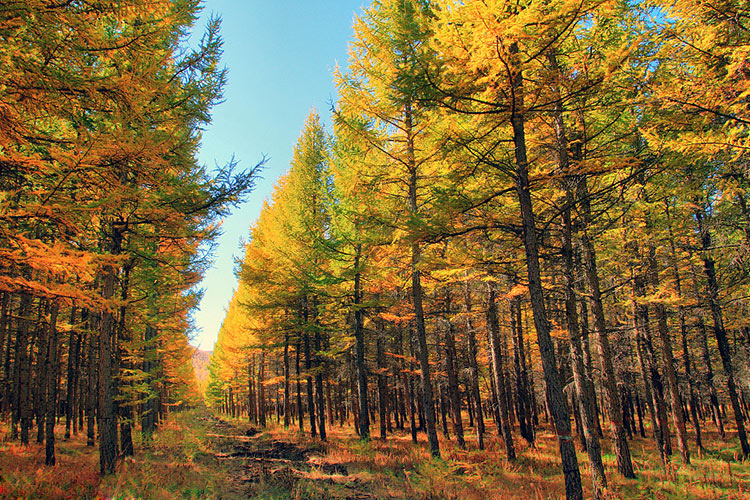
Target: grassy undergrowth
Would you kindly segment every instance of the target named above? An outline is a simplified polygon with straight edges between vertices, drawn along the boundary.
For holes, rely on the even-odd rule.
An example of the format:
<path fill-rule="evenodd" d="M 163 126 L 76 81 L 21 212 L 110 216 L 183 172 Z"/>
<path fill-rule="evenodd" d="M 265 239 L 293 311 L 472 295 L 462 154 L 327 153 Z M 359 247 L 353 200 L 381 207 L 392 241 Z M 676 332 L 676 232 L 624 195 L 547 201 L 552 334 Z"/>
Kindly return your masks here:
<path fill-rule="evenodd" d="M 149 446 L 143 446 L 137 433 L 133 434 L 136 447 L 135 456 L 119 462 L 115 474 L 101 478 L 98 473 L 98 452 L 96 447 L 85 447 L 85 432 L 66 441 L 59 437 L 57 443 L 57 466 L 44 467 L 44 447 L 34 443 L 27 447 L 7 441 L 7 426 L 3 426 L 0 436 L 0 499 L 149 499 L 160 500 L 175 499 L 232 498 L 223 492 L 227 476 L 225 466 L 213 456 L 206 437 L 209 427 L 206 409 L 176 413 L 160 427 Z M 60 427 L 58 436 L 63 433 Z"/>
<path fill-rule="evenodd" d="M 478 450 L 474 442 L 469 442 L 466 450 L 459 449 L 454 442 L 441 440 L 442 460 L 431 460 L 423 435 L 418 446 L 412 445 L 409 434 L 397 434 L 386 441 L 375 439 L 362 443 L 352 435 L 351 429 L 329 429 L 330 438 L 321 461 L 346 466 L 350 479 L 367 484 L 365 488 L 375 498 L 395 498 L 409 500 L 434 499 L 476 500 L 505 499 L 531 500 L 564 498 L 563 478 L 556 443 L 550 432 L 540 431 L 534 449 L 521 440 L 516 441 L 518 460 L 512 464 L 505 461 L 502 441 L 491 436 L 485 450 Z M 657 452 L 649 439 L 636 438 L 631 443 L 638 480 L 626 480 L 617 475 L 615 458 L 606 442 L 603 452 L 609 486 L 606 493 L 610 499 L 709 500 L 717 499 L 740 500 L 750 499 L 750 462 L 737 460 L 740 455 L 739 443 L 725 442 L 709 436 L 708 449 L 699 456 L 695 449 L 691 466 L 681 465 L 677 453 L 666 469 L 660 466 Z M 590 478 L 586 455 L 579 450 L 578 456 L 583 478 L 585 496 L 591 496 Z M 271 430 L 277 437 L 311 443 L 309 437 L 299 437 L 298 432 L 278 429 Z M 284 498 L 300 498 L 292 493 Z M 320 494 L 313 498 L 327 498 Z"/>
<path fill-rule="evenodd" d="M 162 426 L 148 447 L 136 442 L 136 456 L 120 462 L 116 474 L 99 478 L 97 448 L 87 448 L 83 437 L 58 441 L 58 465 L 52 468 L 44 467 L 44 449 L 38 444 L 22 447 L 7 440 L 7 429 L 0 430 L 0 499 L 75 499 L 79 498 L 146 499 L 233 499 L 237 498 L 278 499 L 452 499 L 465 500 L 520 499 L 527 500 L 564 498 L 563 481 L 555 442 L 551 433 L 540 430 L 534 449 L 521 440 L 516 441 L 518 460 L 512 464 L 505 461 L 502 442 L 490 433 L 486 450 L 478 450 L 467 434 L 467 450 L 458 449 L 454 442 L 441 440 L 443 459 L 432 460 L 422 434 L 418 445 L 413 445 L 407 433 L 397 433 L 386 440 L 359 441 L 348 426 L 329 428 L 329 441 L 324 444 L 294 430 L 272 426 L 259 436 L 244 438 L 248 423 L 232 419 L 216 420 L 204 408 L 175 414 Z M 624 480 L 617 475 L 614 456 L 605 441 L 604 457 L 609 483 L 607 494 L 610 499 L 707 500 L 720 499 L 737 500 L 750 498 L 750 463 L 739 461 L 739 447 L 732 438 L 725 443 L 708 432 L 706 451 L 699 454 L 693 448 L 693 463 L 689 466 L 682 465 L 677 454 L 667 468 L 661 467 L 651 440 L 637 438 L 630 442 L 638 480 Z M 267 447 L 284 443 L 305 456 L 265 460 L 237 455 L 236 451 Z M 586 494 L 590 495 L 590 482 L 585 453 L 579 453 Z"/>

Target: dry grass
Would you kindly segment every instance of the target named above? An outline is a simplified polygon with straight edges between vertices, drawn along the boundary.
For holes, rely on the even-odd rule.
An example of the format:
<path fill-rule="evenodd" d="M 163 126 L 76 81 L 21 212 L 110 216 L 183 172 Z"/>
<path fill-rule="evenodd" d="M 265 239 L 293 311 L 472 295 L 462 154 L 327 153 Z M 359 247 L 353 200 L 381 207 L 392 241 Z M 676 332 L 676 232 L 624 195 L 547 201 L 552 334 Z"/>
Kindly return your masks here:
<path fill-rule="evenodd" d="M 98 451 L 96 447 L 86 447 L 84 434 L 73 436 L 68 442 L 58 437 L 56 451 L 57 464 L 53 467 L 44 466 L 44 446 L 33 444 L 27 447 L 7 441 L 7 429 L 0 430 L 0 499 L 29 499 L 48 500 L 71 499 L 131 499 L 226 498 L 220 491 L 225 482 L 225 472 L 205 448 L 205 431 L 193 411 L 176 415 L 161 427 L 148 449 L 136 442 L 136 455 L 118 463 L 116 473 L 103 478 L 99 476 Z M 57 434 L 61 435 L 63 430 L 58 425 Z"/>
<path fill-rule="evenodd" d="M 343 465 L 352 477 L 363 483 L 361 489 L 373 494 L 374 498 L 487 500 L 494 499 L 523 500 L 564 499 L 564 486 L 556 440 L 550 430 L 540 429 L 534 448 L 519 438 L 515 443 L 518 457 L 514 463 L 507 462 L 502 441 L 490 429 L 485 450 L 478 450 L 471 434 L 467 434 L 467 449 L 459 449 L 455 443 L 440 437 L 442 460 L 434 460 L 430 458 L 424 435 L 420 434 L 420 444 L 413 445 L 409 434 L 404 432 L 391 435 L 386 442 L 376 438 L 368 442 L 359 441 L 350 427 L 335 427 L 328 430 L 329 438 L 321 463 Z M 638 480 L 625 480 L 617 474 L 615 458 L 605 440 L 603 452 L 609 485 L 606 495 L 611 499 L 684 499 L 705 500 L 724 499 L 731 500 L 750 499 L 750 463 L 739 461 L 739 447 L 730 438 L 726 443 L 708 431 L 704 439 L 708 451 L 699 455 L 694 449 L 692 463 L 689 467 L 680 463 L 679 455 L 675 454 L 666 468 L 660 466 L 656 449 L 650 439 L 635 438 L 631 443 Z M 305 436 L 301 436 L 295 431 L 275 428 L 270 431 L 277 439 L 294 440 L 308 444 L 316 442 Z M 579 450 L 578 457 L 581 464 L 585 496 L 591 495 L 587 456 Z"/>
<path fill-rule="evenodd" d="M 44 466 L 45 455 L 44 446 L 33 443 L 27 447 L 7 440 L 7 433 L 4 428 L 0 440 L 0 499 L 64 499 L 97 498 L 100 485 L 100 479 L 98 473 L 98 455 L 85 446 L 85 439 L 76 438 L 66 442 L 59 440 L 56 456 L 57 465 L 53 467 Z"/>
<path fill-rule="evenodd" d="M 250 439 L 243 436 L 249 424 L 238 420 L 212 421 L 203 409 L 179 414 L 162 427 L 149 448 L 137 447 L 136 457 L 119 463 L 117 474 L 99 479 L 97 449 L 87 448 L 81 438 L 58 442 L 58 465 L 52 468 L 44 467 L 44 449 L 38 445 L 23 447 L 7 441 L 0 430 L 0 499 L 148 498 L 157 500 L 179 498 L 340 499 L 384 499 L 535 500 L 564 498 L 563 482 L 555 439 L 551 432 L 541 428 L 535 448 L 519 439 L 515 442 L 518 458 L 513 464 L 506 461 L 502 442 L 490 428 L 485 451 L 478 450 L 469 429 L 466 450 L 441 437 L 442 460 L 431 459 L 423 433 L 415 446 L 407 431 L 390 435 L 386 442 L 376 438 L 364 443 L 356 438 L 351 427 L 329 427 L 327 444 L 292 430 L 271 425 L 263 435 Z M 750 499 L 750 463 L 739 461 L 739 448 L 731 438 L 725 443 L 709 431 L 705 438 L 707 451 L 699 455 L 695 449 L 691 466 L 681 465 L 677 454 L 667 468 L 661 468 L 652 440 L 637 438 L 630 442 L 638 480 L 623 480 L 616 472 L 616 465 L 607 441 L 602 443 L 609 484 L 609 499 L 656 499 L 731 500 Z M 276 441 L 294 443 L 306 452 L 306 458 L 275 469 L 262 466 L 253 482 L 246 479 L 252 463 L 246 459 L 221 459 L 237 443 L 267 444 Z M 590 482 L 585 453 L 578 452 L 586 495 L 590 495 Z"/>

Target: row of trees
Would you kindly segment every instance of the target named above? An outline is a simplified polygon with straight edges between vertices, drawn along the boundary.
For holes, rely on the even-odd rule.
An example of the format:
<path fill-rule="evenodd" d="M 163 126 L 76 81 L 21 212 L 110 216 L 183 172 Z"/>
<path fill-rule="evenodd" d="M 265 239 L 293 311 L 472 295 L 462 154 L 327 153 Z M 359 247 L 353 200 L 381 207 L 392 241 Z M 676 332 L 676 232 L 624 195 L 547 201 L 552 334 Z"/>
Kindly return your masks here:
<path fill-rule="evenodd" d="M 0 413 L 10 421 L 11 437 L 26 445 L 35 422 L 38 442 L 46 442 L 46 464 L 55 464 L 55 423 L 64 412 L 66 437 L 85 428 L 91 446 L 98 435 L 101 473 L 113 472 L 117 457 L 133 453 L 132 427 L 140 420 L 146 440 L 168 407 L 198 401 L 187 335 L 191 330 L 190 312 L 200 297 L 195 287 L 207 262 L 218 219 L 252 187 L 254 171 L 235 173 L 231 166 L 211 175 L 196 162 L 201 128 L 209 121 L 209 110 L 220 98 L 227 74 L 219 65 L 221 50 L 218 19 L 211 20 L 200 43 L 190 50 L 184 41 L 200 10 L 197 0 L 98 2 L 53 2 L 32 0 L 7 4 L 0 11 L 0 267 Z"/>
<path fill-rule="evenodd" d="M 748 96 L 750 92 L 748 8 L 743 2 L 568 0 L 510 2 L 503 0 L 378 0 L 355 21 L 348 71 L 335 74 L 338 89 L 333 136 L 328 138 L 313 112 L 300 136 L 289 173 L 281 179 L 253 228 L 239 271 L 240 280 L 212 357 L 208 397 L 216 406 L 262 423 L 273 410 L 286 426 L 292 422 L 325 440 L 326 426 L 352 418 L 360 437 L 369 438 L 371 421 L 377 416 L 383 439 L 393 427 L 425 431 L 432 455 L 440 456 L 439 427 L 465 447 L 465 414 L 483 448 L 487 424 L 493 419 L 510 461 L 516 459 L 515 423 L 522 438 L 533 443 L 540 413 L 547 416 L 557 436 L 568 498 L 583 498 L 571 421 L 573 415 L 580 445 L 587 450 L 595 496 L 606 487 L 600 440 L 610 439 L 621 476 L 635 478 L 628 439 L 650 431 L 665 463 L 676 440 L 682 462 L 688 464 L 709 419 L 721 435 L 739 442 L 742 456 L 750 456 L 747 437 L 749 349 L 747 255 L 750 220 L 747 204 Z"/>

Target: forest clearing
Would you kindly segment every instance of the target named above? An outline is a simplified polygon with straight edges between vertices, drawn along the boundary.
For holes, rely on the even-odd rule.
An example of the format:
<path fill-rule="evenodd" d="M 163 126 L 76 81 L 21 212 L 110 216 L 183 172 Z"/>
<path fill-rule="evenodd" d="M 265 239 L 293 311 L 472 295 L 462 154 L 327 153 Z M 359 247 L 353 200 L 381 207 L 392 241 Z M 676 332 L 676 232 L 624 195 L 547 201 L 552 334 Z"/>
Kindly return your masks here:
<path fill-rule="evenodd" d="M 201 16 L 201 0 L 30 0 L 0 4 L 0 498 L 609 499 L 749 499 L 750 458 L 750 3 L 738 0 L 371 0 L 354 14 L 346 59 L 326 75 L 334 90 L 328 116 L 311 107 L 279 176 L 263 182 L 275 159 L 235 160 L 229 143 L 221 146 L 231 161 L 210 168 L 199 160 L 215 110 L 230 84 L 222 59 L 226 46 L 252 51 L 240 38 L 224 40 L 219 15 Z M 257 217 L 243 221 L 239 253 L 222 257 L 234 272 L 211 289 L 207 283 L 226 223 L 249 199 L 258 201 Z M 309 3 L 261 5 L 234 2 L 237 13 L 296 18 Z M 196 314 L 210 308 L 216 337 L 210 354 L 190 345 L 203 335 Z M 275 37 L 247 88 L 282 66 Z M 231 123 L 234 130 L 259 119 L 267 129 L 285 113 L 254 117 L 248 107 Z M 307 83 L 284 66 L 273 87 Z M 304 44 L 284 23 L 271 25 L 269 34 Z M 320 6 L 319 18 L 340 10 L 331 2 Z M 295 47 L 293 69 L 309 63 Z M 209 305 L 215 293 L 227 297 L 226 307 Z"/>

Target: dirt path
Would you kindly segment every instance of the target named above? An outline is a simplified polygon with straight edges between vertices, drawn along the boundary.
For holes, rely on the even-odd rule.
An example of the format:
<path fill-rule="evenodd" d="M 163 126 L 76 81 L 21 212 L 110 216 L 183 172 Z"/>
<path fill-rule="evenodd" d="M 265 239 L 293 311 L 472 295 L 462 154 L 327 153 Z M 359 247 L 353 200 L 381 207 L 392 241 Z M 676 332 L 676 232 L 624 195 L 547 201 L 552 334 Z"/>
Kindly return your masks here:
<path fill-rule="evenodd" d="M 351 474 L 345 464 L 331 462 L 321 445 L 308 446 L 278 437 L 250 426 L 239 426 L 210 416 L 206 418 L 210 431 L 206 436 L 214 453 L 214 457 L 222 463 L 227 471 L 227 488 L 222 497 L 231 498 L 287 498 L 359 500 L 370 500 L 380 498 L 368 492 L 368 484 L 360 475 Z"/>

